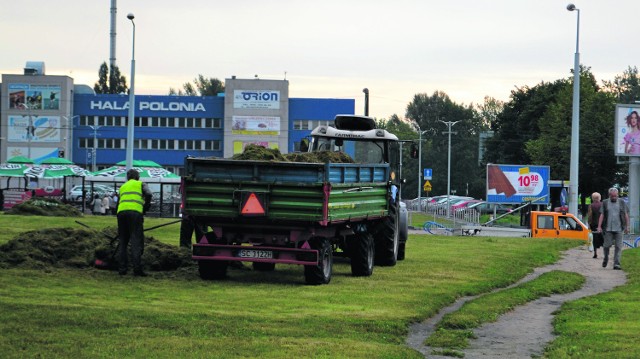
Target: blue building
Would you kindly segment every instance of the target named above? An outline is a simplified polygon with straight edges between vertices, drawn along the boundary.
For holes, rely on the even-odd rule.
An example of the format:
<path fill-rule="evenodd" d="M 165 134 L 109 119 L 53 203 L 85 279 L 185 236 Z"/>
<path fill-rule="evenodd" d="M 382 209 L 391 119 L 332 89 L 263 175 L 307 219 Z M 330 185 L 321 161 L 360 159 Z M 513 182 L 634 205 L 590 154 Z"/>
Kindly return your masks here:
<path fill-rule="evenodd" d="M 155 161 L 174 173 L 181 174 L 186 155 L 202 157 L 230 157 L 251 143 L 279 149 L 283 153 L 295 152 L 301 139 L 309 135 L 312 129 L 321 124 L 331 123 L 337 114 L 354 114 L 355 99 L 333 99 L 289 98 L 289 84 L 286 80 L 239 79 L 225 79 L 225 93 L 215 97 L 136 95 L 135 112 L 134 159 Z M 4 162 L 15 155 L 27 155 L 37 161 L 56 156 L 66 158 L 91 170 L 106 168 L 125 160 L 129 103 L 129 95 L 94 94 L 85 86 L 73 84 L 73 79 L 65 76 L 48 76 L 43 73 L 27 73 L 25 68 L 25 75 L 2 75 L 2 99 L 0 107 L 0 118 L 4 126 L 0 127 L 0 160 Z"/>

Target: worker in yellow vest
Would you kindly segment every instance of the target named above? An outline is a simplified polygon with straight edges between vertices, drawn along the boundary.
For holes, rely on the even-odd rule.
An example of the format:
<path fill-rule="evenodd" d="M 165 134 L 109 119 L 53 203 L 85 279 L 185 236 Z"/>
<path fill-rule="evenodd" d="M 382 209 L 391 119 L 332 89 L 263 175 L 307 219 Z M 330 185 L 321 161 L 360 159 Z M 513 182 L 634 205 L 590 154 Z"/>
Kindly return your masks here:
<path fill-rule="evenodd" d="M 144 249 L 144 243 L 143 226 L 144 216 L 150 205 L 152 194 L 147 185 L 139 180 L 139 172 L 134 169 L 129 169 L 126 174 L 127 182 L 120 187 L 117 214 L 119 243 L 118 257 L 119 267 L 119 274 L 123 275 L 127 274 L 128 268 L 128 255 L 127 246 L 131 243 L 131 257 L 135 276 L 146 276 L 141 259 Z"/>

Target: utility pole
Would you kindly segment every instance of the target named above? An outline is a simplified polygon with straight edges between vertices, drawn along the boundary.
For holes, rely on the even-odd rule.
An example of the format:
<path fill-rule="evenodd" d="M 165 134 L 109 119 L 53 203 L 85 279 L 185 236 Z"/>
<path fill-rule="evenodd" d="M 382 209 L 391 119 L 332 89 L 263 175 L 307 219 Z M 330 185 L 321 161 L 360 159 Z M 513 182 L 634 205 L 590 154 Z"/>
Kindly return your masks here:
<path fill-rule="evenodd" d="M 97 171 L 96 165 L 97 145 L 97 131 L 103 126 L 90 126 L 92 125 L 88 126 L 93 130 L 93 139 L 92 160 L 92 170 L 93 172 Z"/>
<path fill-rule="evenodd" d="M 450 211 L 451 207 L 450 202 L 450 178 L 451 156 L 451 134 L 457 134 L 457 132 L 452 132 L 451 129 L 454 125 L 460 121 L 446 121 L 438 120 L 448 126 L 448 131 L 442 134 L 448 134 L 448 160 L 447 183 L 447 218 L 451 217 L 450 216 Z"/>

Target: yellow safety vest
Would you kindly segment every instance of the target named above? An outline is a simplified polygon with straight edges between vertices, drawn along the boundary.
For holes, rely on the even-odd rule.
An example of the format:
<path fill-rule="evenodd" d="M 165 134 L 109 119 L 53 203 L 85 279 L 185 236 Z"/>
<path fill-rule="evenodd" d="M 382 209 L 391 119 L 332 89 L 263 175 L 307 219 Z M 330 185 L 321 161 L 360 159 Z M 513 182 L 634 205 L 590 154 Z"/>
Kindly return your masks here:
<path fill-rule="evenodd" d="M 142 190 L 142 182 L 137 180 L 132 179 L 123 184 L 120 189 L 119 203 L 117 212 L 125 211 L 130 210 L 138 212 L 143 213 L 144 200 Z"/>

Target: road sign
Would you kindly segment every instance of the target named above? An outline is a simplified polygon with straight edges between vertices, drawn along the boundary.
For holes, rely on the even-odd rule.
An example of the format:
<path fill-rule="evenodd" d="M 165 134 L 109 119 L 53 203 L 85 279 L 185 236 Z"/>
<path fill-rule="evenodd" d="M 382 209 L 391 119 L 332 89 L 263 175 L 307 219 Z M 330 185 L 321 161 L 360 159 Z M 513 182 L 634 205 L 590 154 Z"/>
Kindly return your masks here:
<path fill-rule="evenodd" d="M 424 168 L 423 171 L 423 176 L 425 180 L 432 180 L 432 169 L 430 168 Z"/>
<path fill-rule="evenodd" d="M 431 183 L 427 180 L 427 182 L 426 180 L 423 186 L 423 190 L 426 192 L 430 192 L 432 189 Z"/>

